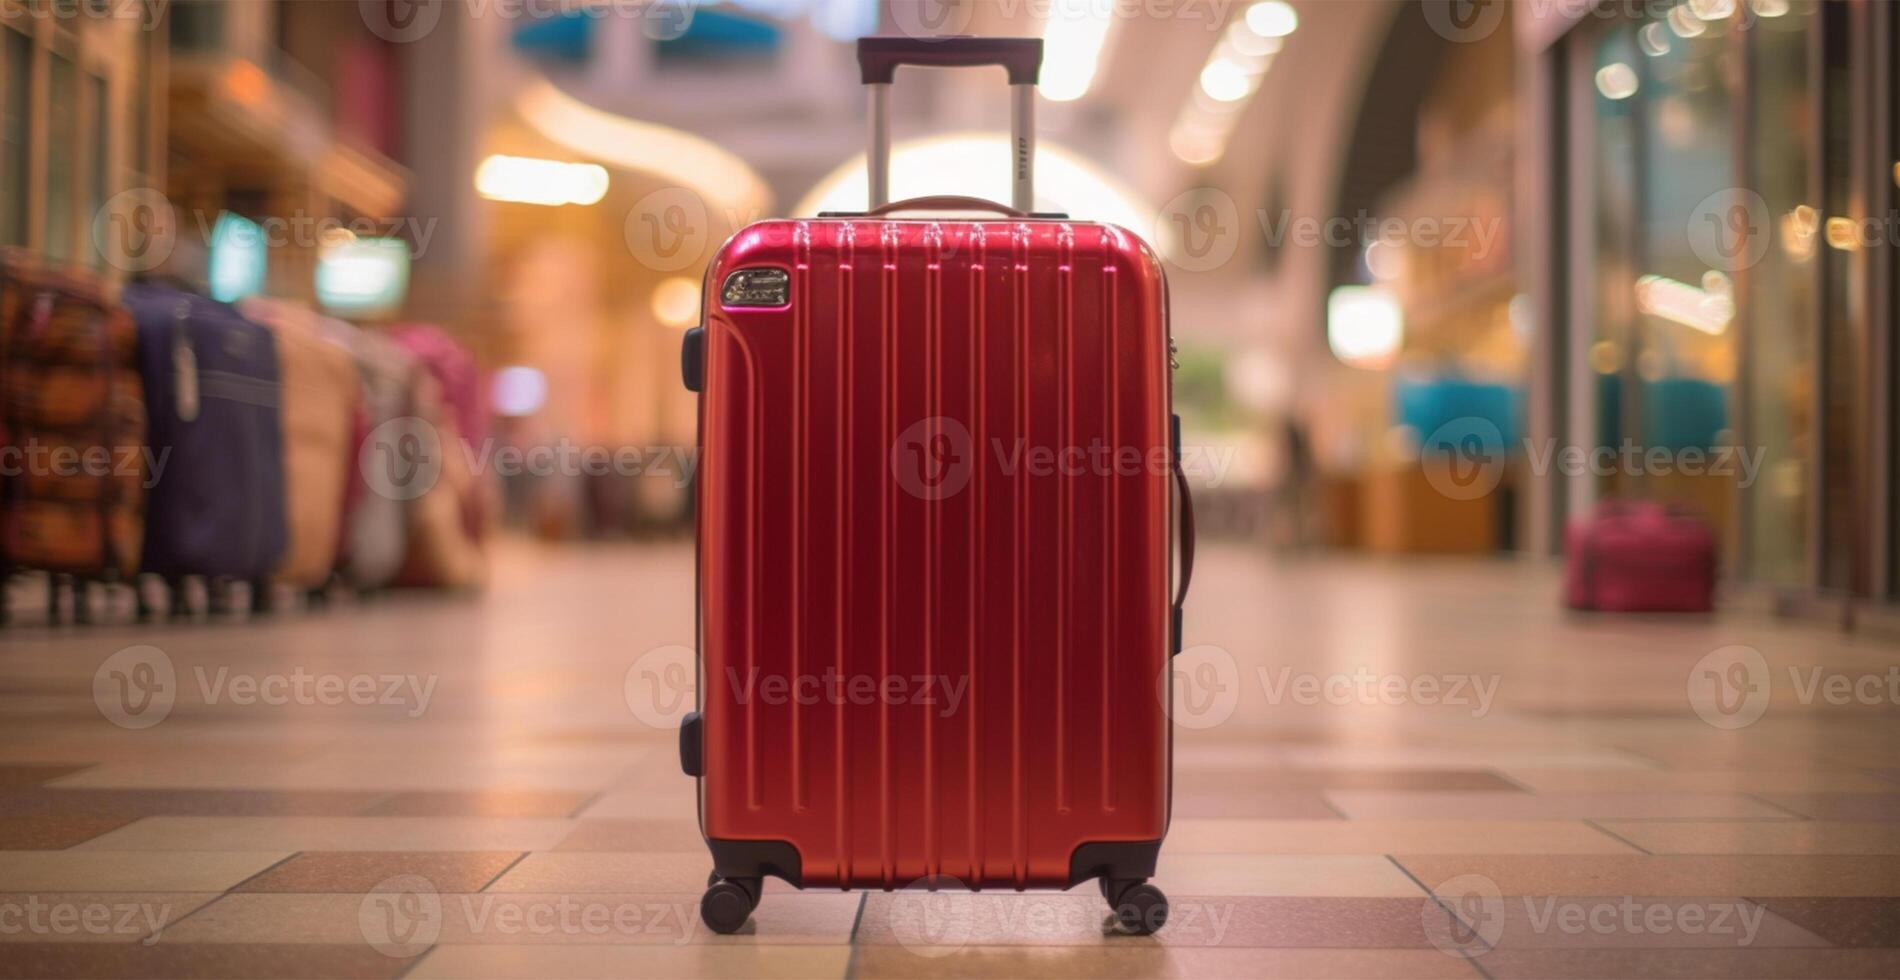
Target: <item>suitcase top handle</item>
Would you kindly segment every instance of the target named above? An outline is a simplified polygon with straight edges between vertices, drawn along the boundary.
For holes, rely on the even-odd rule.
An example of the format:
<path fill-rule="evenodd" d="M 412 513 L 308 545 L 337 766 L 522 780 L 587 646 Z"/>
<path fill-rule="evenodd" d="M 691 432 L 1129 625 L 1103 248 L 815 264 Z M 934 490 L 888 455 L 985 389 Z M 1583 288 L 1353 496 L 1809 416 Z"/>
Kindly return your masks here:
<path fill-rule="evenodd" d="M 873 208 L 863 213 L 867 217 L 880 217 L 907 211 L 992 211 L 1008 217 L 1022 218 L 1031 216 L 1027 212 L 985 199 L 958 195 L 934 195 L 887 203 Z"/>
<path fill-rule="evenodd" d="M 892 84 L 896 67 L 904 65 L 927 67 L 972 67 L 994 65 L 1005 68 L 1011 85 L 1038 85 L 1043 55 L 1043 39 L 1023 37 L 978 37 L 965 35 L 925 38 L 899 37 L 866 37 L 858 41 L 858 55 L 863 85 Z"/>
<path fill-rule="evenodd" d="M 889 91 L 897 66 L 960 67 L 999 65 L 1006 69 L 1012 90 L 1011 112 L 1012 206 L 1016 212 L 1034 212 L 1033 168 L 1034 154 L 1034 101 L 1043 53 L 1043 39 L 950 36 L 937 38 L 869 37 L 858 40 L 858 55 L 863 83 L 869 88 L 870 149 L 867 158 L 870 209 L 876 210 L 890 203 L 890 124 Z"/>

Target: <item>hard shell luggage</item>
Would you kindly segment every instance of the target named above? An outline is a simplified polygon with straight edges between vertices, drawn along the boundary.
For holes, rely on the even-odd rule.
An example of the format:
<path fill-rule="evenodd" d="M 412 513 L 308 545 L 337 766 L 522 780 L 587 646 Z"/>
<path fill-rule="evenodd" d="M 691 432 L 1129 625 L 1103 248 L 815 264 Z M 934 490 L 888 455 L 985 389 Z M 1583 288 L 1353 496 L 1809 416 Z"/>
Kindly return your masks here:
<path fill-rule="evenodd" d="M 305 590 L 325 587 L 336 571 L 346 487 L 354 476 L 355 432 L 361 410 L 361 385 L 351 353 L 327 336 L 323 318 L 304 307 L 277 300 L 250 298 L 239 303 L 241 313 L 272 330 L 276 339 L 281 374 L 288 548 L 273 578 Z"/>
<path fill-rule="evenodd" d="M 871 211 L 751 224 L 722 247 L 707 274 L 703 325 L 689 333 L 682 360 L 688 388 L 700 392 L 701 467 L 697 487 L 699 705 L 681 727 L 682 767 L 699 778 L 701 823 L 716 869 L 700 911 L 711 929 L 731 933 L 744 923 L 768 874 L 804 888 L 1062 889 L 1094 878 L 1127 930 L 1148 933 L 1165 921 L 1165 897 L 1148 883 L 1170 818 L 1171 738 L 1167 699 L 1193 540 L 1171 409 L 1170 349 L 1163 270 L 1147 246 L 1124 228 L 1031 212 L 1032 106 L 1041 50 L 1039 39 L 861 40 L 858 55 L 872 103 Z M 887 203 L 888 88 L 897 65 L 1003 65 L 1014 89 L 1015 206 L 957 198 Z M 896 218 L 914 210 L 993 212 L 982 219 Z M 1176 522 L 1183 557 L 1178 582 L 1171 581 Z"/>
<path fill-rule="evenodd" d="M 190 292 L 155 283 L 135 283 L 125 288 L 122 299 L 138 323 L 138 364 L 147 394 L 152 450 L 167 463 L 150 490 L 143 563 L 144 570 L 172 578 L 189 575 L 256 581 L 269 577 L 287 550 L 283 429 L 278 349 L 271 331 L 247 319 L 230 306 Z"/>
<path fill-rule="evenodd" d="M 129 579 L 137 572 L 143 538 L 148 465 L 144 392 L 134 364 L 135 336 L 131 319 L 94 280 L 45 270 L 23 254 L 0 252 L 0 438 L 9 463 L 0 479 L 0 586 L 12 571 L 38 570 L 91 582 Z M 49 591 L 51 612 L 57 620 L 63 580 Z M 84 618 L 89 607 L 83 587 L 74 603 L 75 618 Z"/>
<path fill-rule="evenodd" d="M 325 328 L 333 339 L 343 344 L 353 356 L 363 395 L 362 410 L 353 431 L 345 504 L 341 564 L 345 580 L 359 590 L 373 590 L 392 584 L 407 554 L 408 502 L 404 495 L 388 493 L 385 485 L 372 486 L 368 476 L 382 461 L 375 458 L 372 436 L 411 414 L 412 388 L 420 369 L 413 358 L 389 339 L 338 321 L 326 321 Z"/>
<path fill-rule="evenodd" d="M 1565 601 L 1571 609 L 1620 612 L 1707 612 L 1712 610 L 1718 567 L 1715 531 L 1695 512 L 1651 502 L 1604 501 L 1590 515 L 1574 520 L 1566 529 Z"/>

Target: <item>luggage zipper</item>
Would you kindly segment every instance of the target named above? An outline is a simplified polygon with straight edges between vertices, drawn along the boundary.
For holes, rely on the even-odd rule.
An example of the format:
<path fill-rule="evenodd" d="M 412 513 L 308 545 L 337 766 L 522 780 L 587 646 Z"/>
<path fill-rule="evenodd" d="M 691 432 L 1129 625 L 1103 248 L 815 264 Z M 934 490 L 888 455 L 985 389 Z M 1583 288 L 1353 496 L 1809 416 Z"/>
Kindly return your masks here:
<path fill-rule="evenodd" d="M 1178 345 L 1170 333 L 1168 340 L 1168 361 L 1169 365 L 1172 370 L 1178 370 L 1180 366 L 1178 358 Z"/>

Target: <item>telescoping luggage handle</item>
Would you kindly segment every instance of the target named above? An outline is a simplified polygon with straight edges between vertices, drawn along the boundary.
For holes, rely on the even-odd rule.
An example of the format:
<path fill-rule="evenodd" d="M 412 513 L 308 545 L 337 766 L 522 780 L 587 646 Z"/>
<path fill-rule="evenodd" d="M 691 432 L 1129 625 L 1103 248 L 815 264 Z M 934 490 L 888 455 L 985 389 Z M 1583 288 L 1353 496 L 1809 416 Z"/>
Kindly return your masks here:
<path fill-rule="evenodd" d="M 891 145 L 889 92 L 898 66 L 952 67 L 1001 66 L 1006 70 L 1012 91 L 1011 142 L 1013 161 L 1012 208 L 1025 214 L 1033 211 L 1034 105 L 1043 51 L 1042 38 L 949 36 L 932 38 L 890 37 L 861 38 L 857 45 L 862 80 L 869 90 L 870 145 L 868 161 L 870 209 L 878 210 L 890 204 L 890 157 Z"/>

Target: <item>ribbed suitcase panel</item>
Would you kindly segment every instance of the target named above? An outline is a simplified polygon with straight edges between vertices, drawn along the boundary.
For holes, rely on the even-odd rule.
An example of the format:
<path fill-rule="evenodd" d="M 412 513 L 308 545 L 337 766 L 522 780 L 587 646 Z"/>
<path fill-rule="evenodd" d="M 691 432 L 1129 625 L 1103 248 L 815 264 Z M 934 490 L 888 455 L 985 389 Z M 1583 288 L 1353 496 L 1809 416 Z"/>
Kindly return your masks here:
<path fill-rule="evenodd" d="M 983 888 L 1067 884 L 1070 853 L 1088 840 L 1155 840 L 1166 829 L 1168 733 L 1158 686 L 1166 659 L 1169 481 L 1156 462 L 1167 445 L 1166 337 L 1158 269 L 1129 235 L 1096 224 L 820 221 L 758 224 L 728 244 L 711 275 L 701 510 L 705 831 L 713 838 L 787 840 L 799 848 L 806 885 L 897 887 L 940 874 Z M 790 306 L 768 310 L 719 308 L 718 284 L 730 270 L 761 265 L 791 271 Z M 1132 452 L 1140 456 L 1132 472 L 1106 472 Z"/>

